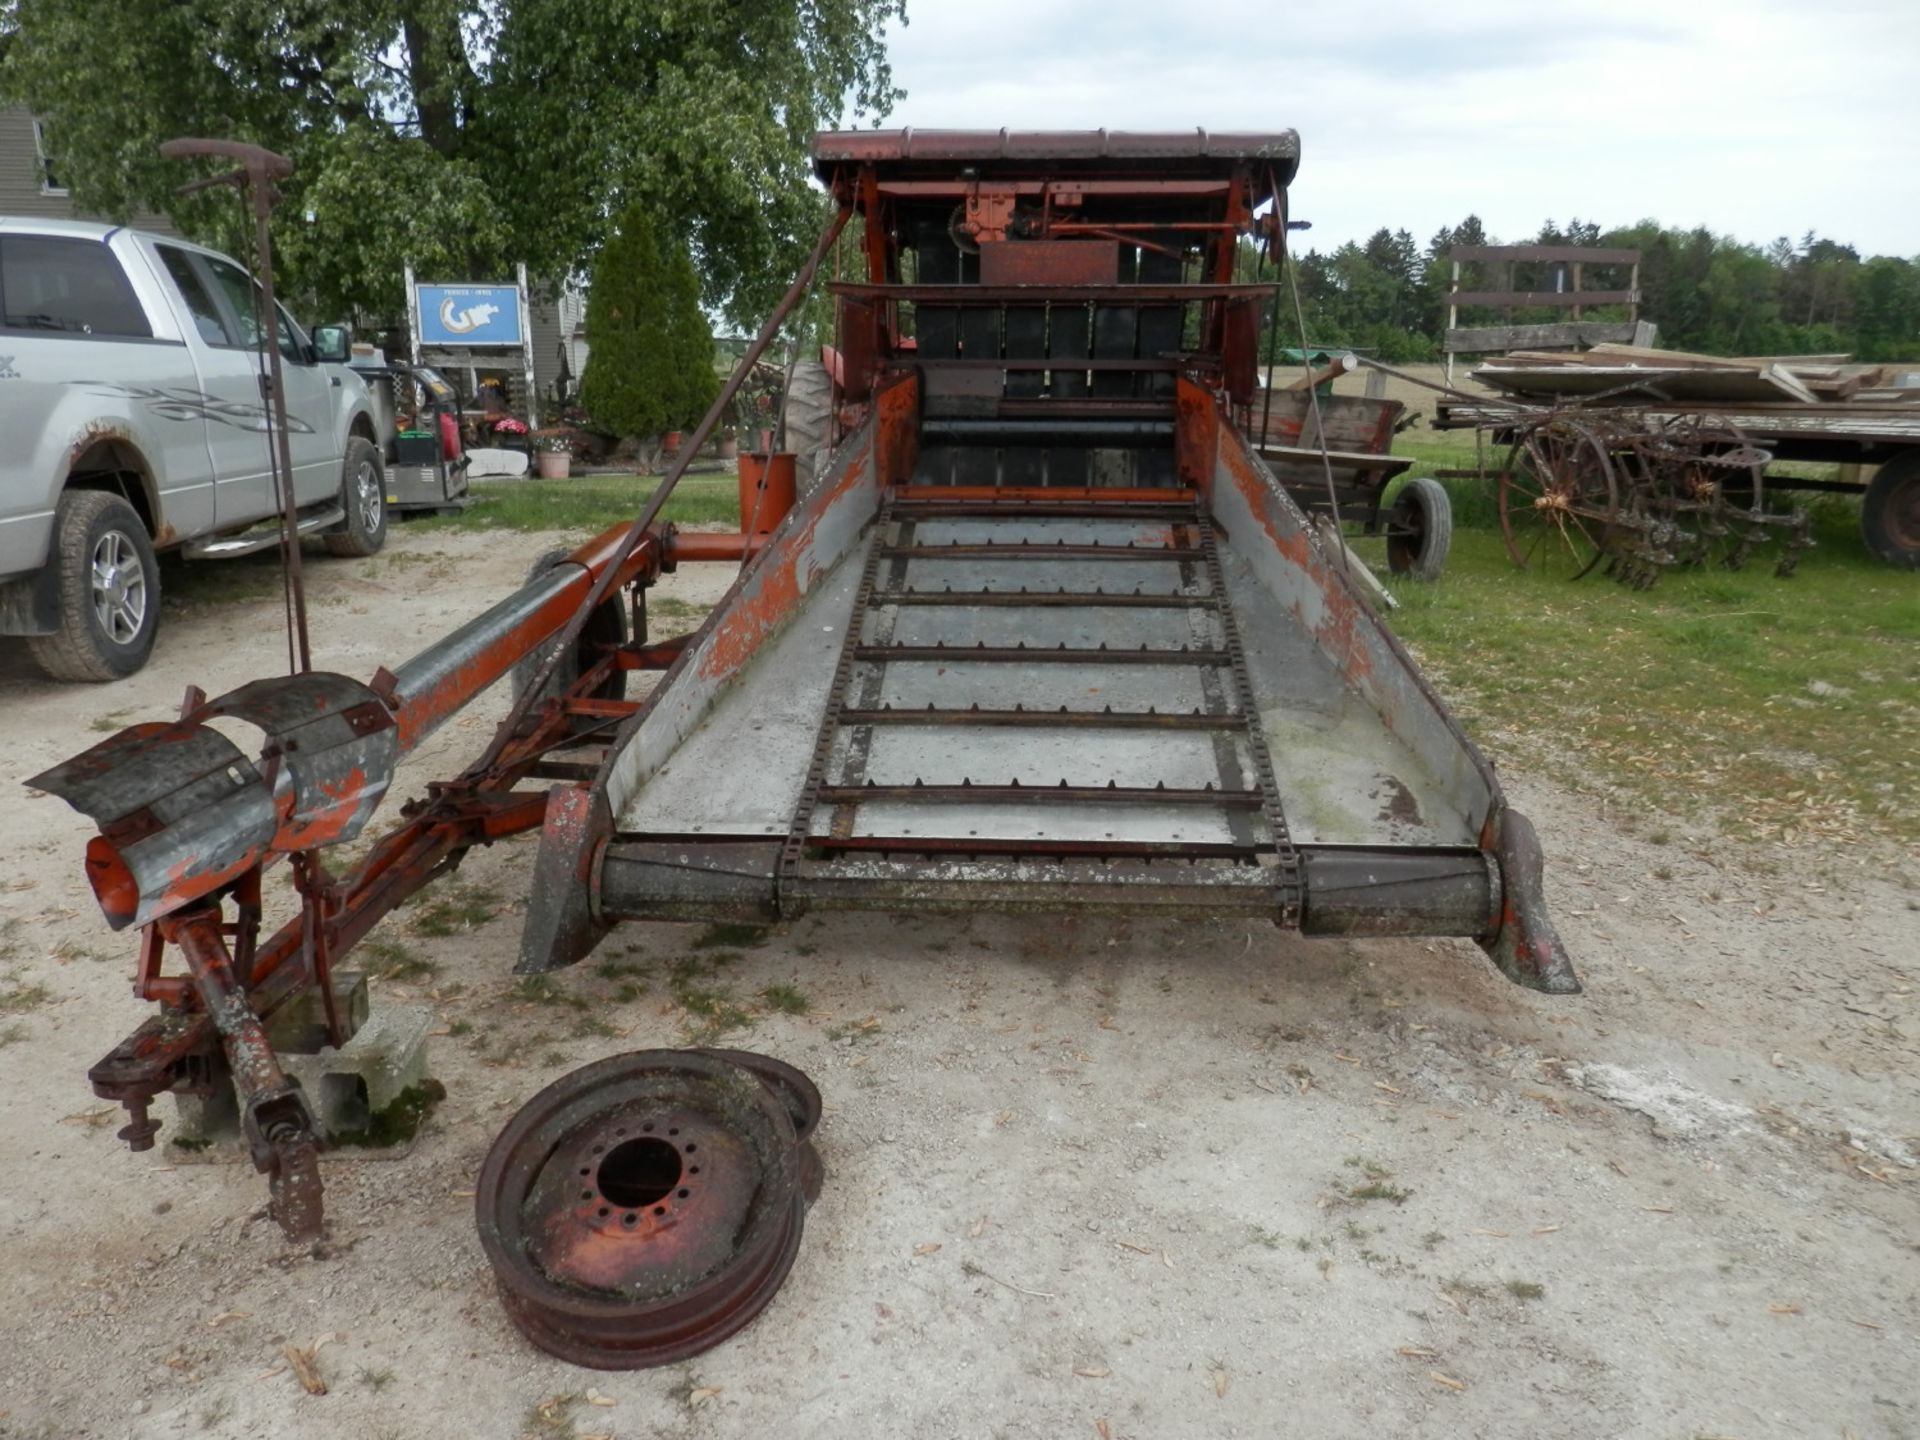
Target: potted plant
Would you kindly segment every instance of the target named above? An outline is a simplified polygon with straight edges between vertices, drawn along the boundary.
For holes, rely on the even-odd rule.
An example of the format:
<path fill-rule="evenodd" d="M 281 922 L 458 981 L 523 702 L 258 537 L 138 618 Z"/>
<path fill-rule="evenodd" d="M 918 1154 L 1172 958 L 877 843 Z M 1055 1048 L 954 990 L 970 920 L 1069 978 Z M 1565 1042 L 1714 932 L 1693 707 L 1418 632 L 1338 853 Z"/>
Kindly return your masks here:
<path fill-rule="evenodd" d="M 738 434 L 730 428 L 721 433 L 718 443 L 718 458 L 723 461 L 733 461 L 738 458 L 739 448 Z"/>
<path fill-rule="evenodd" d="M 532 433 L 530 439 L 539 477 L 543 479 L 562 479 L 570 476 L 571 454 L 571 436 L 563 430 L 541 430 Z"/>
<path fill-rule="evenodd" d="M 495 420 L 491 427 L 491 441 L 495 447 L 505 449 L 520 449 L 526 445 L 529 431 L 525 422 L 510 416 L 502 416 Z"/>

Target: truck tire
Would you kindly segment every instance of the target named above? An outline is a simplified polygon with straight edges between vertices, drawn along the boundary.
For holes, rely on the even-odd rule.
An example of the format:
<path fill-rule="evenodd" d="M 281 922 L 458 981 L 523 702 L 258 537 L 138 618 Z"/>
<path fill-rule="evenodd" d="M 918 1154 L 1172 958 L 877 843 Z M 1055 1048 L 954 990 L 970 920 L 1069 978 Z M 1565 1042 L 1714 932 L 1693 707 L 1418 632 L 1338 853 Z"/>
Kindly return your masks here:
<path fill-rule="evenodd" d="M 160 578 L 155 554 L 143 520 L 121 495 L 97 490 L 68 490 L 61 498 L 55 511 L 55 529 L 48 563 L 55 567 L 60 610 L 60 627 L 53 635 L 29 637 L 30 654 L 47 674 L 58 680 L 89 682 L 117 681 L 142 669 L 151 654 L 160 617 Z"/>
<path fill-rule="evenodd" d="M 824 468 L 830 430 L 829 425 L 832 396 L 832 384 L 825 366 L 817 361 L 800 361 L 795 364 L 782 409 L 782 448 L 796 455 L 796 493 L 801 500 L 811 495 Z"/>
<path fill-rule="evenodd" d="M 1886 563 L 1905 569 L 1920 569 L 1920 450 L 1910 450 L 1878 468 L 1864 495 L 1861 521 L 1863 537 L 1869 550 Z"/>
<path fill-rule="evenodd" d="M 1390 571 L 1396 574 L 1433 582 L 1440 578 L 1450 549 L 1452 528 L 1450 498 L 1445 488 L 1432 478 L 1420 477 L 1407 481 L 1397 496 L 1387 522 L 1391 525 L 1387 546 Z"/>
<path fill-rule="evenodd" d="M 627 610 L 617 592 L 601 603 L 587 620 L 574 654 L 563 658 L 541 690 L 542 699 L 571 687 L 604 644 L 625 644 L 629 637 Z M 511 670 L 509 676 L 512 698 L 517 702 L 533 680 L 550 650 L 550 645 L 528 653 Z M 537 557 L 525 578 L 531 584 L 567 559 L 572 551 L 556 548 Z M 615 669 L 592 698 L 618 700 L 626 698 L 627 671 Z M 581 717 L 574 730 L 597 728 L 592 717 Z M 610 726 L 603 733 L 611 735 Z"/>
<path fill-rule="evenodd" d="M 345 557 L 364 557 L 373 555 L 383 547 L 387 531 L 384 466 L 378 449 L 369 440 L 357 436 L 349 438 L 344 459 L 341 501 L 347 515 L 340 527 L 323 537 L 327 550 L 334 555 Z"/>

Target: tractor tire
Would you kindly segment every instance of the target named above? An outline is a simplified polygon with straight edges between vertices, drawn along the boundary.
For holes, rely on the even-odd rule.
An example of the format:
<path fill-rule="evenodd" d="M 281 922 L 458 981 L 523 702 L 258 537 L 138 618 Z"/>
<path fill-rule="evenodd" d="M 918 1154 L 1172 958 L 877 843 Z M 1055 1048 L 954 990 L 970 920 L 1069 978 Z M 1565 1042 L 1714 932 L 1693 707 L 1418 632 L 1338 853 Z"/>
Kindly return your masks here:
<path fill-rule="evenodd" d="M 51 635 L 29 637 L 29 651 L 42 670 L 56 680 L 105 683 L 132 675 L 148 662 L 157 632 L 160 610 L 160 577 L 155 554 L 143 520 L 130 504 L 118 494 L 94 490 L 68 490 L 57 504 L 52 545 L 47 563 L 55 568 L 61 627 Z"/>
<path fill-rule="evenodd" d="M 1883 562 L 1905 569 L 1920 569 L 1920 450 L 1908 450 L 1878 468 L 1863 497 L 1861 524 L 1866 547 Z"/>
<path fill-rule="evenodd" d="M 345 557 L 366 557 L 375 554 L 383 547 L 387 531 L 384 467 L 379 450 L 370 441 L 356 436 L 349 439 L 344 457 L 341 501 L 347 515 L 340 527 L 323 537 L 327 550 L 333 555 Z"/>
<path fill-rule="evenodd" d="M 590 663 L 596 661 L 601 646 L 626 643 L 630 635 L 627 611 L 618 593 L 603 601 L 588 619 L 573 653 L 560 661 L 540 691 L 543 699 L 570 689 Z M 552 649 L 551 641 L 523 657 L 509 673 L 512 698 L 516 703 L 528 688 Z M 557 549 L 540 554 L 528 571 L 527 584 L 537 580 L 568 559 L 571 550 Z M 627 671 L 615 669 L 592 698 L 618 700 L 626 698 Z M 591 717 L 584 717 L 575 729 L 594 728 Z"/>
<path fill-rule="evenodd" d="M 1430 582 L 1440 579 L 1451 545 L 1452 525 L 1449 493 L 1435 479 L 1420 477 L 1406 482 L 1396 498 L 1389 518 L 1388 559 L 1391 572 Z"/>
<path fill-rule="evenodd" d="M 824 471 L 829 450 L 832 397 L 832 384 L 825 366 L 817 361 L 801 361 L 795 364 L 782 409 L 782 449 L 796 455 L 796 495 L 803 500 L 811 495 Z"/>

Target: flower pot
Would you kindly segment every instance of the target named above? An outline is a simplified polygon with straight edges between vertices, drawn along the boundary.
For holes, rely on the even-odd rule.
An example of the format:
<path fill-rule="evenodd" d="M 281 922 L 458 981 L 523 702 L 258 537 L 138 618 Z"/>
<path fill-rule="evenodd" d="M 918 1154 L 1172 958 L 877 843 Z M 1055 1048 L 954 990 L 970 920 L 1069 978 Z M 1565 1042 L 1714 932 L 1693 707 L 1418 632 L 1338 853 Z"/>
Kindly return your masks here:
<path fill-rule="evenodd" d="M 737 460 L 739 453 L 739 442 L 737 437 L 729 435 L 721 438 L 718 444 L 718 458 L 723 461 L 732 461 Z"/>
<path fill-rule="evenodd" d="M 564 451 L 541 451 L 536 458 L 538 476 L 543 479 L 561 479 L 568 478 L 570 474 L 571 454 Z"/>
<path fill-rule="evenodd" d="M 664 453 L 668 455 L 674 455 L 678 453 L 682 445 L 684 434 L 680 431 L 670 431 L 665 433 L 662 444 Z"/>

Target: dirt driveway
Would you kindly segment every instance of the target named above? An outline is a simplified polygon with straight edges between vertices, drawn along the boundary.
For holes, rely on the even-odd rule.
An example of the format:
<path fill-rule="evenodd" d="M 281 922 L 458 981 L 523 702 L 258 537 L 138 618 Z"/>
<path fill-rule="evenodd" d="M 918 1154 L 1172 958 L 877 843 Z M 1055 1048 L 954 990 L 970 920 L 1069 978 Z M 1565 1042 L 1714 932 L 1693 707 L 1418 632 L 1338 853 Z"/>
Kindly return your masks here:
<path fill-rule="evenodd" d="M 435 1006 L 435 1069 L 451 1094 L 403 1159 L 326 1163 L 332 1239 L 320 1255 L 288 1251 L 262 1212 L 265 1184 L 248 1169 L 125 1154 L 82 1072 L 142 1017 L 126 993 L 132 946 L 107 932 L 79 874 L 86 821 L 16 782 L 123 724 L 170 713 L 190 680 L 213 693 L 276 666 L 278 605 L 261 598 L 172 613 L 150 669 L 115 688 L 53 687 L 10 652 L 0 656 L 7 785 L 0 849 L 0 1336 L 0 1435 L 122 1437 L 1001 1436 L 1005 1437 L 1920 1436 L 1919 891 L 1850 856 L 1713 854 L 1684 828 L 1631 827 L 1537 775 L 1507 778 L 1547 844 L 1549 893 L 1588 992 L 1552 1000 L 1513 988 L 1466 942 L 1313 942 L 1250 926 L 1007 918 L 812 917 L 708 963 L 709 979 L 755 1012 L 733 1039 L 801 1064 L 827 1096 L 819 1147 L 830 1172 L 789 1283 L 749 1331 L 691 1364 L 651 1373 L 593 1374 L 548 1361 L 507 1326 L 473 1231 L 470 1193 L 479 1160 L 507 1115 L 549 1079 L 600 1055 L 679 1041 L 688 1022 L 665 977 L 695 936 L 688 927 L 626 926 L 543 1001 L 509 993 L 531 841 L 477 853 L 447 886 L 456 904 L 400 911 L 378 934 L 418 963 L 376 990 Z M 555 537 L 400 532 L 381 558 L 312 566 L 319 664 L 364 677 L 482 608 Z M 402 775 L 402 794 L 478 749 L 498 701 L 448 728 Z M 330 1393 L 306 1396 L 284 1366 L 282 1343 L 313 1346 Z M 688 568 L 657 592 L 687 607 L 710 601 L 725 577 Z M 803 1015 L 754 1001 L 773 984 L 800 992 Z"/>

